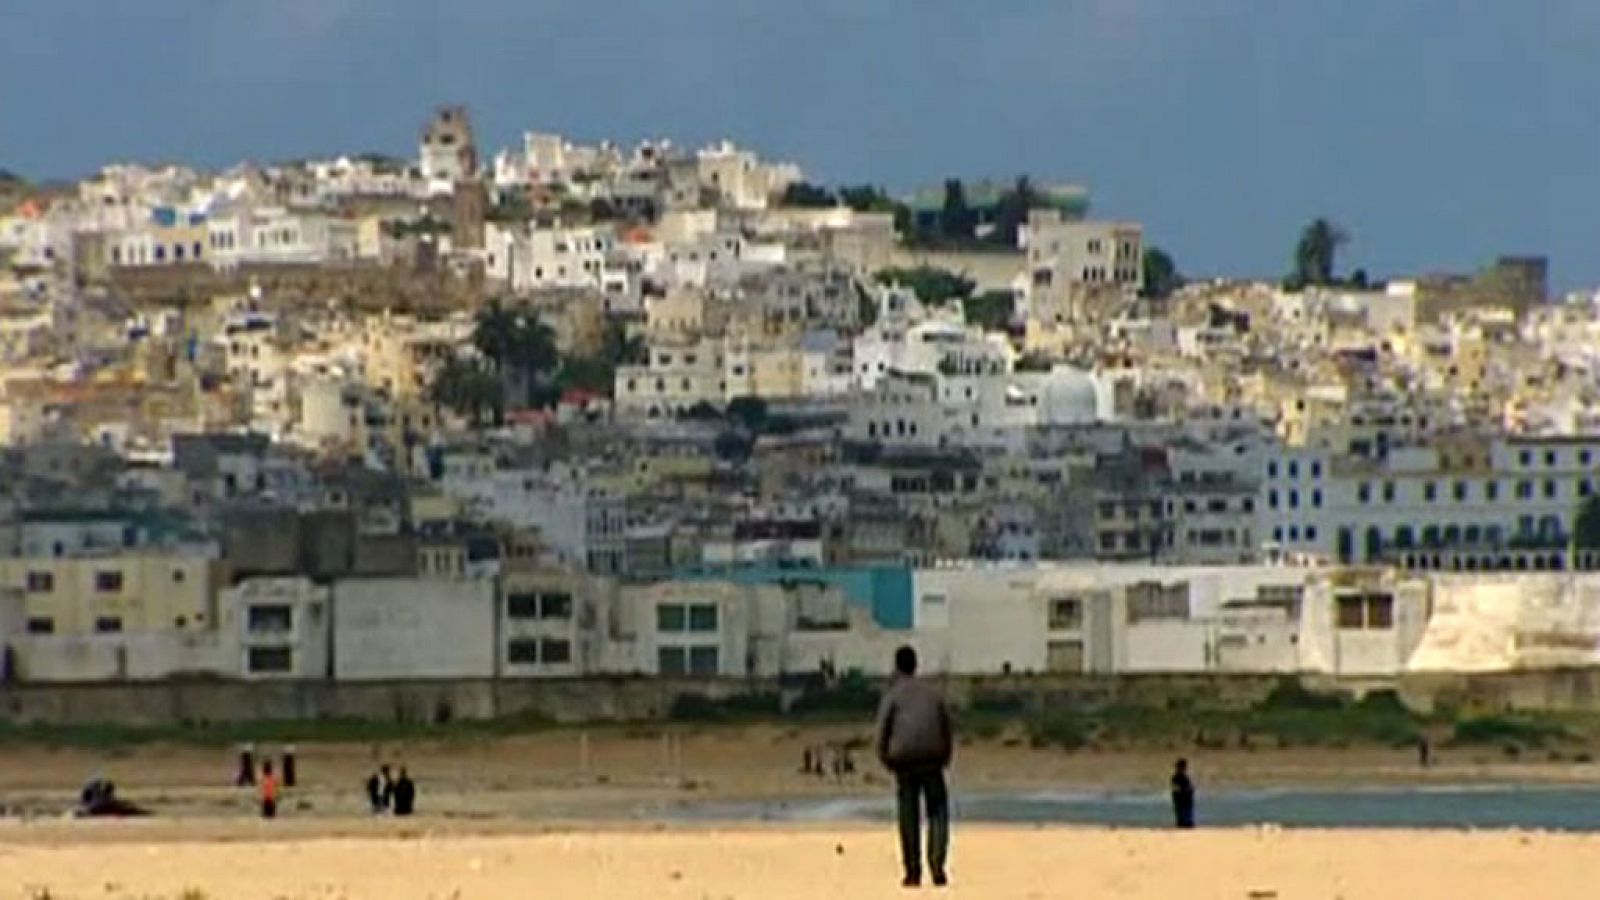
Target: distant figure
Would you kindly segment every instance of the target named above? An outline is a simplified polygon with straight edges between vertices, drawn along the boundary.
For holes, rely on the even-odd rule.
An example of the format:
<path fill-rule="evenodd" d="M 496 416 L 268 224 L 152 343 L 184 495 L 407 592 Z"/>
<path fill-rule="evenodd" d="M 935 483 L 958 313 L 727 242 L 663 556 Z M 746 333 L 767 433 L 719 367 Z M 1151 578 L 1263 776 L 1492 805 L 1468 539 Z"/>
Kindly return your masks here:
<path fill-rule="evenodd" d="M 1424 735 L 1419 737 L 1417 748 L 1419 765 L 1423 768 L 1428 768 L 1431 764 L 1431 745 L 1427 737 Z"/>
<path fill-rule="evenodd" d="M 905 876 L 902 885 L 909 887 L 920 886 L 922 873 L 920 840 L 921 812 L 919 805 L 925 803 L 928 826 L 927 860 L 935 886 L 946 885 L 946 865 L 949 837 L 949 803 L 943 772 L 953 757 L 952 724 L 944 700 L 933 688 L 915 677 L 918 661 L 913 647 L 902 646 L 895 654 L 896 677 L 880 704 L 877 723 L 877 751 L 880 759 L 896 778 L 899 832 Z"/>
<path fill-rule="evenodd" d="M 265 819 L 274 819 L 276 814 L 279 790 L 277 778 L 274 774 L 271 760 L 263 762 L 259 788 L 261 817 Z"/>
<path fill-rule="evenodd" d="M 393 791 L 393 814 L 397 816 L 410 816 L 414 810 L 416 789 L 405 768 L 401 767 Z"/>
<path fill-rule="evenodd" d="M 379 815 L 384 811 L 382 778 L 378 772 L 373 772 L 366 781 L 366 789 L 368 796 L 372 815 Z"/>
<path fill-rule="evenodd" d="M 236 787 L 251 786 L 256 783 L 253 745 L 246 745 L 240 748 L 236 778 Z"/>
<path fill-rule="evenodd" d="M 382 785 L 380 799 L 382 811 L 392 811 L 394 792 L 394 782 L 389 765 L 385 764 L 380 767 L 380 772 Z"/>
<path fill-rule="evenodd" d="M 806 746 L 803 751 L 803 759 L 801 773 L 807 775 L 811 774 L 813 762 L 812 761 L 812 751 L 810 746 Z"/>
<path fill-rule="evenodd" d="M 296 786 L 297 780 L 296 749 L 293 745 L 285 746 L 282 756 L 282 770 L 283 786 L 292 788 Z"/>
<path fill-rule="evenodd" d="M 148 811 L 122 800 L 116 796 L 116 789 L 113 783 L 103 778 L 96 777 L 87 782 L 80 791 L 80 802 L 74 814 L 80 817 L 125 817 L 149 815 Z"/>
<path fill-rule="evenodd" d="M 1192 829 L 1194 825 L 1194 814 L 1195 792 L 1193 784 L 1187 772 L 1187 760 L 1179 758 L 1176 762 L 1171 781 L 1172 800 L 1176 827 L 1180 829 Z"/>

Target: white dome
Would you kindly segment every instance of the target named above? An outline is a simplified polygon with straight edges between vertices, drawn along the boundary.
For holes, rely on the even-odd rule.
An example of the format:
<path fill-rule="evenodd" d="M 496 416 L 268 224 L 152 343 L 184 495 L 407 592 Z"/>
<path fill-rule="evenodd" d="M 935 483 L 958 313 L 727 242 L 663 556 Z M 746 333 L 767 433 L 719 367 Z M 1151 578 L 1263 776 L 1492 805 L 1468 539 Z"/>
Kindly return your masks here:
<path fill-rule="evenodd" d="M 1044 383 L 1040 392 L 1042 408 L 1040 412 L 1040 424 L 1065 424 L 1092 423 L 1098 419 L 1099 393 L 1095 379 L 1089 373 L 1068 365 L 1057 365 L 1047 373 L 1043 373 Z"/>

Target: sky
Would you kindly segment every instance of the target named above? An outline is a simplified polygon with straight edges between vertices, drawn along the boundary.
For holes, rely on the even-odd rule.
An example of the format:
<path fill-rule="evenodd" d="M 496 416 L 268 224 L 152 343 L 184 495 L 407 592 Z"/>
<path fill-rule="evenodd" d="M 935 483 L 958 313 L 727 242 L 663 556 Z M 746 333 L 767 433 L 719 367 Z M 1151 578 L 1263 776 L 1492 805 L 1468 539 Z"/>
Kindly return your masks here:
<path fill-rule="evenodd" d="M 1352 235 L 1339 268 L 1364 267 L 1376 277 L 1475 269 L 1501 253 L 1547 253 L 1556 288 L 1600 285 L 1600 3 L 1595 0 L 728 0 L 136 0 L 0 0 L 0 165 L 32 178 L 79 177 L 111 161 L 172 161 L 208 166 L 373 150 L 413 156 L 420 126 L 437 103 L 468 104 L 483 149 L 512 145 L 524 130 L 556 131 L 583 140 L 665 137 L 692 147 L 722 137 L 801 164 L 814 181 L 879 183 L 900 191 L 953 176 L 1078 182 L 1091 190 L 1094 216 L 1138 220 L 1188 275 L 1276 276 L 1286 271 L 1297 230 L 1313 216 L 1328 215 Z"/>

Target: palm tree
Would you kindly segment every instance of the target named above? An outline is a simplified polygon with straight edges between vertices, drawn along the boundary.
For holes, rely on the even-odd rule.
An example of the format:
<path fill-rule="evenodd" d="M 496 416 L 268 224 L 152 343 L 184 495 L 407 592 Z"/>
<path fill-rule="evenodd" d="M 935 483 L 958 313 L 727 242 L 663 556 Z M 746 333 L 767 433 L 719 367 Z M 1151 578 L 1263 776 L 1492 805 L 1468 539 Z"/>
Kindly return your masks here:
<path fill-rule="evenodd" d="M 472 338 L 473 345 L 505 384 L 516 384 L 520 389 L 516 392 L 524 402 L 532 402 L 537 389 L 559 368 L 560 359 L 553 331 L 532 312 L 508 309 L 499 299 L 492 301 L 478 313 Z"/>
<path fill-rule="evenodd" d="M 429 398 L 438 406 L 445 407 L 467 418 L 474 428 L 480 428 L 488 422 L 498 423 L 503 419 L 504 403 L 503 385 L 499 376 L 484 361 L 460 356 L 451 356 L 435 370 L 429 389 Z"/>

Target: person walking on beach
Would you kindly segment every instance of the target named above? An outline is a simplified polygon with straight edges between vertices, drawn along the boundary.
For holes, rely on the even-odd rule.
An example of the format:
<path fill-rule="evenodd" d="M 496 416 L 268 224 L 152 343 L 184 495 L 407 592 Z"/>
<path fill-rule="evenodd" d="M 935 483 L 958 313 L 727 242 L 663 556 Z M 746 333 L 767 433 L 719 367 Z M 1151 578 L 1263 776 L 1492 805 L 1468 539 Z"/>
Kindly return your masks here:
<path fill-rule="evenodd" d="M 920 843 L 921 805 L 925 804 L 928 827 L 927 860 L 936 887 L 947 883 L 946 866 L 949 837 L 949 805 L 944 773 L 953 756 L 952 725 L 945 702 L 936 690 L 916 677 L 917 657 L 914 648 L 902 645 L 895 654 L 895 679 L 882 699 L 877 720 L 877 751 L 881 762 L 895 775 L 899 832 L 905 876 L 902 885 L 909 887 L 921 885 L 922 859 Z"/>
<path fill-rule="evenodd" d="M 1187 760 L 1180 758 L 1176 762 L 1171 781 L 1171 793 L 1176 827 L 1180 829 L 1192 829 L 1194 825 L 1194 814 L 1195 792 L 1193 784 L 1187 772 Z"/>
<path fill-rule="evenodd" d="M 278 800 L 278 783 L 271 761 L 266 761 L 262 763 L 261 775 L 259 781 L 260 807 L 261 817 L 265 819 L 273 819 L 276 815 Z"/>

